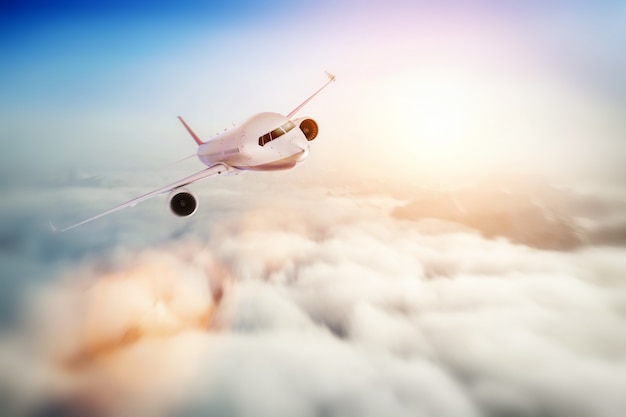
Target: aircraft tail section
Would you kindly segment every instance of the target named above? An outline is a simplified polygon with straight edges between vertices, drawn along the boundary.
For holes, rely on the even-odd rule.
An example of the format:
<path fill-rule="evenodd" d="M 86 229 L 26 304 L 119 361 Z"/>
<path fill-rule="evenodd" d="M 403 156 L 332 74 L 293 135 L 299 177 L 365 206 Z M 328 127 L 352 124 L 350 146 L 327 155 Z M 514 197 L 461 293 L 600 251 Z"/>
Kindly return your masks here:
<path fill-rule="evenodd" d="M 202 145 L 203 143 L 202 141 L 196 134 L 186 123 L 182 118 L 181 116 L 178 116 L 178 118 L 192 137 L 194 140 L 198 145 Z"/>

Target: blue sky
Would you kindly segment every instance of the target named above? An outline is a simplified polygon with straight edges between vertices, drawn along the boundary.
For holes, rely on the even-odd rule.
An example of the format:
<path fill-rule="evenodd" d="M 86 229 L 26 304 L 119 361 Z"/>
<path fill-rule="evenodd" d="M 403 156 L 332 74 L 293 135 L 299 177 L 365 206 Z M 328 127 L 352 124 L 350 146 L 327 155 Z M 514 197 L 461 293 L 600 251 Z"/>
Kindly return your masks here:
<path fill-rule="evenodd" d="M 330 165 L 368 136 L 369 149 L 359 148 L 360 166 L 372 164 L 381 154 L 402 172 L 423 175 L 410 167 L 416 161 L 428 171 L 443 166 L 458 166 L 457 172 L 518 166 L 520 171 L 537 170 L 540 174 L 564 171 L 594 172 L 615 164 L 624 153 L 622 113 L 626 102 L 624 6 L 618 2 L 444 2 L 434 6 L 426 2 L 222 2 L 108 2 L 102 5 L 87 5 L 82 2 L 35 2 L 4 4 L 2 15 L 2 129 L 0 139 L 9 150 L 7 164 L 54 169 L 68 165 L 105 171 L 110 167 L 144 167 L 194 152 L 184 143 L 174 117 L 181 112 L 206 137 L 261 110 L 287 112 L 322 81 L 324 68 L 336 72 L 341 83 L 328 93 L 327 103 L 316 101 L 309 107 L 334 133 L 334 148 L 323 144 L 318 151 Z M 398 145 L 393 152 L 380 146 L 379 136 L 387 133 L 390 125 L 396 126 L 389 139 Z M 34 144 L 43 154 L 56 156 L 35 162 L 31 152 Z M 474 149 L 489 149 L 490 154 L 473 155 Z M 587 156 L 607 160 L 590 165 Z"/>

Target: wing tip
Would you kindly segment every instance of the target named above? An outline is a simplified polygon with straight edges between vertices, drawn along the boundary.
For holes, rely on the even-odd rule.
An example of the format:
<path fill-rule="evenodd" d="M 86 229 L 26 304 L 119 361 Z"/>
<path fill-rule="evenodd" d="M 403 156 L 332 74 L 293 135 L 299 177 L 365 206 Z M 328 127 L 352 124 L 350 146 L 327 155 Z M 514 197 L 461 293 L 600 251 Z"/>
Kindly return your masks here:
<path fill-rule="evenodd" d="M 53 234 L 57 234 L 61 231 L 50 221 L 48 221 L 50 230 Z"/>
<path fill-rule="evenodd" d="M 296 114 L 309 102 L 319 93 L 326 87 L 331 83 L 335 81 L 336 78 L 335 75 L 327 71 L 324 71 L 327 76 L 330 79 L 326 83 L 309 97 L 303 102 L 285 116 L 287 119 L 291 119 Z"/>

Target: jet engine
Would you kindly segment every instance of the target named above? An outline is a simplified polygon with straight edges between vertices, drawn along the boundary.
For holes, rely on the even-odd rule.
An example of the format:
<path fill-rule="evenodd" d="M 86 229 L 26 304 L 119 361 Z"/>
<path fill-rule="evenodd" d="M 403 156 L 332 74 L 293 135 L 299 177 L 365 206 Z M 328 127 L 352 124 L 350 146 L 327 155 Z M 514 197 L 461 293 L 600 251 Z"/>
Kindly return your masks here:
<path fill-rule="evenodd" d="M 172 191 L 169 196 L 168 201 L 168 205 L 171 211 L 176 215 L 182 217 L 186 217 L 190 216 L 196 212 L 198 206 L 196 197 L 188 190 L 179 188 Z"/>
<path fill-rule="evenodd" d="M 299 126 L 300 130 L 303 132 L 307 140 L 310 141 L 314 140 L 317 136 L 319 131 L 317 123 L 313 119 L 307 118 L 300 121 Z"/>

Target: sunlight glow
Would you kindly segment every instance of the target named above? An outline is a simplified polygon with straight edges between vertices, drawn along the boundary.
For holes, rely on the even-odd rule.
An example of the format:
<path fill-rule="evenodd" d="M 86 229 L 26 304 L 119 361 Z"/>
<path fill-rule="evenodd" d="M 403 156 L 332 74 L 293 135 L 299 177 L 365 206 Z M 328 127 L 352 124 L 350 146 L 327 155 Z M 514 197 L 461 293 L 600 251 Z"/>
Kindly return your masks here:
<path fill-rule="evenodd" d="M 372 112 L 380 115 L 375 119 L 383 123 L 375 126 L 379 133 L 394 139 L 399 148 L 394 149 L 401 165 L 417 164 L 431 168 L 452 167 L 456 168 L 466 167 L 482 157 L 486 138 L 485 132 L 493 125 L 493 115 L 498 113 L 495 96 L 487 92 L 481 79 L 445 68 L 433 68 L 429 70 L 415 70 L 381 80 L 377 90 L 377 100 L 379 107 Z"/>

